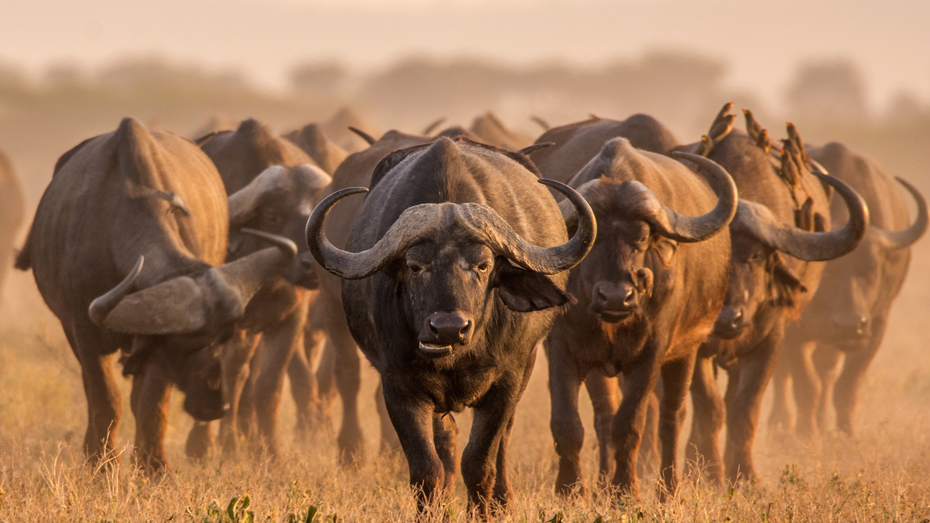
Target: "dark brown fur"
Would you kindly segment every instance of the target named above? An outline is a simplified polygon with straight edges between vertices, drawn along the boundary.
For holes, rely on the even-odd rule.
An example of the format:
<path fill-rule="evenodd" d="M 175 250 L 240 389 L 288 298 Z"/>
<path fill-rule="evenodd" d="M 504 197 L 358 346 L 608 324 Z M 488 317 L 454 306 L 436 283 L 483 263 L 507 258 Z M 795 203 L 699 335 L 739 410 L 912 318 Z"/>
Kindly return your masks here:
<path fill-rule="evenodd" d="M 150 132 L 134 120 L 126 118 L 116 131 L 90 139 L 64 155 L 39 205 L 28 240 L 18 261 L 18 268 L 32 267 L 42 297 L 60 321 L 73 351 L 80 362 L 88 410 L 88 427 L 83 444 L 89 458 L 109 458 L 118 447 L 116 436 L 122 416 L 122 402 L 113 364 L 120 349 L 129 350 L 135 337 L 96 327 L 87 315 L 89 302 L 121 281 L 142 253 L 146 263 L 134 286 L 141 290 L 180 275 L 195 277 L 224 261 L 227 247 L 227 202 L 218 173 L 207 157 L 190 141 L 166 132 Z M 147 364 L 133 380 L 132 409 L 136 419 L 136 457 L 149 471 L 166 465 L 163 441 L 171 383 L 184 373 L 199 373 L 210 364 L 211 355 L 201 349 L 185 360 L 176 346 L 181 343 L 205 346 L 218 340 L 211 338 L 193 341 L 171 336 L 155 339 L 161 346 L 155 359 L 161 364 Z M 185 202 L 190 214 L 168 213 L 169 203 L 155 198 L 130 198 L 126 192 L 127 180 L 139 186 L 174 192 Z M 193 390 L 188 390 L 187 407 L 200 401 Z M 173 366 L 170 359 L 181 358 L 181 367 Z M 179 367 L 182 374 L 172 375 Z"/>
<path fill-rule="evenodd" d="M 569 184 L 576 188 L 588 185 L 585 194 L 596 214 L 600 231 L 593 250 L 571 273 L 567 289 L 578 301 L 556 323 L 549 337 L 549 361 L 552 408 L 551 427 L 560 461 L 555 491 L 566 494 L 581 486 L 580 452 L 584 434 L 578 412 L 578 395 L 581 383 L 593 371 L 610 377 L 622 372 L 626 381 L 622 403 L 610 402 L 604 393 L 593 394 L 591 382 L 587 385 L 595 403 L 612 403 L 601 417 L 611 417 L 611 429 L 597 429 L 602 446 L 613 450 L 612 460 L 601 460 L 601 473 L 605 476 L 616 462 L 610 484 L 622 492 L 639 495 L 635 461 L 645 426 L 647 405 L 653 388 L 661 374 L 664 391 L 659 416 L 664 492 L 673 492 L 677 484 L 677 445 L 682 409 L 698 347 L 709 335 L 726 290 L 726 270 L 730 251 L 729 236 L 722 232 L 703 242 L 678 244 L 655 233 L 636 210 L 641 202 L 618 200 L 624 182 L 637 181 L 647 186 L 664 204 L 688 216 L 702 215 L 713 207 L 717 197 L 702 177 L 670 158 L 636 149 L 626 139 L 615 139 L 600 145 L 600 153 L 588 162 Z M 596 286 L 604 282 L 617 285 L 639 281 L 638 307 L 622 320 L 606 320 L 593 307 Z M 652 271 L 655 279 L 642 277 L 644 268 Z M 550 161 L 561 165 L 565 161 L 553 156 Z M 548 163 L 539 167 L 557 173 Z"/>

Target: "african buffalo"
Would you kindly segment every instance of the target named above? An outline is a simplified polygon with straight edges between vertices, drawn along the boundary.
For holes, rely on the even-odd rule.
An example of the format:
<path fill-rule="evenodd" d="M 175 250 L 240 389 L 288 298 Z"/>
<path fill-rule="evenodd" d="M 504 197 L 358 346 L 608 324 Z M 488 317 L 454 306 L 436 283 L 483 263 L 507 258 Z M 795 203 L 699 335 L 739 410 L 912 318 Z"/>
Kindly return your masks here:
<path fill-rule="evenodd" d="M 305 153 L 292 143 L 271 133 L 269 128 L 250 118 L 242 122 L 236 130 L 219 132 L 200 146 L 217 167 L 229 194 L 230 249 L 227 259 L 231 261 L 250 255 L 260 247 L 255 240 L 239 231 L 246 227 L 301 240 L 303 228 L 318 192 L 331 181 L 330 176 L 317 167 Z M 312 282 L 304 281 L 305 272 L 297 261 L 272 280 L 256 294 L 237 328 L 235 335 L 224 351 L 224 384 L 231 407 L 220 426 L 224 448 L 232 452 L 237 446 L 237 425 L 250 434 L 253 416 L 257 417 L 258 434 L 262 448 L 273 454 L 277 454 L 276 429 L 285 372 L 297 348 L 302 346 L 304 327 L 310 302 L 317 294 L 300 288 L 315 286 Z M 196 457 L 202 456 L 210 444 L 209 426 L 197 425 L 189 438 L 188 453 Z M 262 352 L 257 376 L 249 368 L 259 344 Z M 303 415 L 313 407 L 298 401 L 298 411 Z M 252 391 L 242 392 L 251 376 Z"/>
<path fill-rule="evenodd" d="M 311 123 L 298 130 L 293 131 L 284 136 L 307 153 L 315 164 L 331 176 L 346 157 L 348 153 L 327 137 L 320 126 L 315 123 Z"/>
<path fill-rule="evenodd" d="M 444 491 L 450 491 L 456 474 L 456 427 L 451 413 L 474 407 L 474 420 L 470 439 L 462 458 L 462 471 L 471 506 L 486 518 L 492 502 L 505 506 L 513 495 L 506 472 L 506 453 L 517 404 L 533 368 L 536 347 L 548 331 L 560 307 L 571 300 L 563 290 L 568 269 L 579 263 L 594 243 L 596 227 L 590 207 L 574 190 L 556 182 L 538 180 L 565 193 L 578 215 L 575 235 L 568 241 L 564 221 L 555 200 L 537 182 L 538 172 L 527 157 L 463 139 L 440 138 L 433 143 L 397 151 L 380 162 L 372 178 L 371 188 L 355 221 L 345 251 L 330 245 L 321 229 L 330 207 L 348 195 L 367 191 L 359 188 L 346 188 L 327 197 L 315 210 L 306 228 L 310 250 L 323 268 L 344 279 L 342 296 L 349 328 L 366 356 L 381 375 L 385 404 L 408 461 L 412 486 L 421 512 Z"/>
<path fill-rule="evenodd" d="M 7 253 L 12 253 L 14 240 L 23 220 L 25 212 L 25 206 L 24 197 L 20 183 L 8 158 L 0 150 L 0 252 Z M 9 254 L 4 254 L 0 259 L 0 289 L 2 291 L 9 265 Z"/>
<path fill-rule="evenodd" d="M 508 128 L 493 112 L 489 111 L 473 119 L 469 131 L 478 137 L 478 141 L 510 151 L 516 151 L 533 144 L 533 139 L 521 133 Z"/>
<path fill-rule="evenodd" d="M 357 129 L 370 136 L 375 136 L 380 134 L 377 129 L 367 123 L 352 109 L 348 107 L 342 107 L 328 120 L 322 124 L 323 132 L 334 141 L 337 145 L 348 153 L 361 152 L 371 144 L 356 132 L 350 132 L 350 128 Z"/>
<path fill-rule="evenodd" d="M 113 373 L 113 364 L 117 351 L 132 349 L 123 366 L 124 375 L 134 374 L 131 405 L 136 421 L 136 459 L 146 470 L 155 471 L 167 465 L 163 445 L 172 382 L 186 394 L 184 408 L 199 421 L 221 418 L 226 408 L 220 384 L 220 362 L 216 353 L 218 345 L 230 337 L 254 293 L 296 256 L 296 245 L 283 238 L 257 233 L 279 244 L 223 265 L 227 250 L 228 204 L 220 177 L 208 157 L 191 142 L 172 133 L 148 130 L 134 119 L 125 118 L 116 131 L 84 141 L 58 159 L 52 181 L 40 201 L 27 242 L 17 260 L 18 269 L 32 268 L 42 297 L 60 321 L 81 367 L 88 408 L 88 427 L 83 446 L 88 457 L 106 460 L 117 448 L 117 436 L 123 401 Z"/>
<path fill-rule="evenodd" d="M 615 138 L 627 138 L 635 148 L 657 153 L 666 153 L 678 144 L 672 132 L 648 115 L 636 114 L 623 121 L 618 121 L 593 117 L 588 120 L 549 129 L 537 140 L 535 146 L 542 148 L 528 153 L 545 177 L 568 183 L 590 160 L 598 155 L 606 142 Z M 596 369 L 589 373 L 584 382 L 594 406 L 595 427 L 598 435 L 601 472 L 606 475 L 614 459 L 610 438 L 612 421 L 619 407 L 620 389 L 620 377 L 607 376 Z M 648 396 L 647 419 L 639 451 L 638 467 L 644 473 L 647 466 L 654 461 L 658 454 L 658 398 L 651 392 Z"/>
<path fill-rule="evenodd" d="M 773 146 L 750 112 L 746 111 L 747 128 L 752 134 L 734 130 L 708 147 L 698 144 L 701 151 L 722 166 L 733 176 L 741 196 L 737 213 L 730 225 L 732 253 L 726 297 L 715 324 L 713 334 L 701 349 L 691 385 L 694 415 L 687 453 L 691 463 L 705 462 L 707 475 L 715 483 L 722 481 L 724 461 L 727 477 L 732 481 L 754 478 L 752 450 L 762 397 L 770 379 L 781 348 L 786 326 L 804 310 L 819 283 L 825 261 L 839 257 L 853 250 L 865 232 L 868 222 L 868 209 L 860 197 L 850 188 L 834 178 L 813 172 L 799 135 L 791 123 L 782 150 Z M 825 233 L 830 227 L 828 189 L 831 185 L 839 193 L 853 218 L 840 229 Z M 729 372 L 725 407 L 715 380 L 714 360 Z M 725 418 L 727 428 L 726 457 L 721 460 L 718 439 Z M 731 120 L 728 104 L 717 118 Z"/>
<path fill-rule="evenodd" d="M 569 182 L 593 207 L 600 233 L 590 255 L 570 273 L 567 290 L 578 299 L 556 323 L 547 339 L 552 405 L 551 427 L 560 461 L 555 492 L 565 495 L 582 486 L 580 456 L 584 433 L 577 408 L 580 382 L 594 370 L 610 378 L 622 372 L 626 382 L 623 398 L 609 426 L 597 431 L 602 449 L 613 449 L 615 455 L 601 460 L 601 474 L 606 477 L 613 461 L 617 462 L 611 484 L 623 493 L 639 495 L 635 461 L 644 428 L 648 397 L 661 374 L 664 392 L 660 410 L 659 437 L 662 443 L 662 475 L 665 492 L 674 492 L 677 485 L 676 449 L 682 410 L 697 349 L 711 331 L 726 289 L 726 273 L 730 252 L 728 235 L 720 234 L 735 213 L 737 198 L 736 188 L 724 169 L 704 158 L 679 152 L 679 157 L 697 165 L 705 175 L 701 176 L 672 158 L 634 148 L 626 138 L 615 138 L 602 145 L 601 151 Z"/>
<path fill-rule="evenodd" d="M 614 138 L 626 138 L 634 148 L 656 153 L 665 154 L 678 145 L 677 139 L 666 127 L 652 117 L 644 114 L 635 114 L 623 121 L 619 121 L 594 117 L 588 120 L 549 129 L 536 140 L 535 144 L 552 143 L 552 146 L 531 153 L 531 157 L 545 178 L 554 179 L 566 183 L 592 159 L 597 156 L 606 142 Z"/>
<path fill-rule="evenodd" d="M 808 439 L 816 441 L 819 430 L 823 429 L 831 398 L 836 411 L 837 427 L 851 436 L 859 388 L 869 365 L 881 344 L 891 306 L 902 287 L 910 262 L 910 248 L 926 231 L 928 223 L 927 203 L 916 188 L 903 180 L 897 179 L 917 202 L 917 217 L 913 224 L 909 222 L 905 197 L 893 178 L 874 161 L 834 142 L 821 147 L 808 148 L 810 156 L 825 167 L 831 175 L 847 183 L 865 199 L 870 211 L 871 227 L 858 247 L 848 255 L 827 263 L 819 289 L 802 315 L 787 331 L 784 352 L 775 371 L 776 402 L 769 423 L 775 427 L 780 421 L 786 428 L 791 428 L 787 400 L 787 383 L 789 376 L 794 385 L 798 434 Z M 848 211 L 835 201 L 830 208 L 832 222 L 841 224 L 848 219 Z M 840 360 L 844 362 L 837 381 Z"/>

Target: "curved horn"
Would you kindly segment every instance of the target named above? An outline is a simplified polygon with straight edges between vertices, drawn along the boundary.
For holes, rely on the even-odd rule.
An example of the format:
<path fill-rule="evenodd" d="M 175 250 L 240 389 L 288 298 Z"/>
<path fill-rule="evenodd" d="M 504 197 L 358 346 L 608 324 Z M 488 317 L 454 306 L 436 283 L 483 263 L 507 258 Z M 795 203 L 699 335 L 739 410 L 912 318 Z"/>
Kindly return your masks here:
<path fill-rule="evenodd" d="M 140 274 L 144 264 L 144 256 L 140 256 L 135 265 L 123 280 L 115 287 L 106 293 L 93 300 L 88 308 L 88 313 L 91 320 L 95 325 L 102 326 L 105 318 L 122 300 L 129 292 L 139 274 Z"/>
<path fill-rule="evenodd" d="M 716 234 L 730 223 L 736 212 L 739 201 L 737 188 L 728 172 L 715 162 L 699 155 L 679 151 L 675 151 L 669 154 L 673 157 L 688 160 L 703 168 L 709 175 L 709 181 L 712 188 L 718 196 L 718 202 L 712 210 L 704 215 L 696 217 L 684 216 L 669 208 L 659 202 L 664 212 L 665 221 L 659 218 L 659 234 L 679 242 L 691 243 L 705 240 Z"/>
<path fill-rule="evenodd" d="M 771 247 L 799 259 L 809 261 L 824 261 L 834 259 L 850 252 L 858 245 L 867 230 L 869 221 L 869 212 L 865 202 L 854 190 L 837 178 L 812 171 L 819 179 L 833 186 L 845 201 L 849 211 L 849 221 L 840 230 L 825 232 L 807 232 L 779 222 L 765 206 L 752 202 L 740 201 L 739 210 L 731 228 L 735 232 L 745 232 Z"/>
<path fill-rule="evenodd" d="M 540 179 L 538 182 L 554 189 L 566 196 L 575 208 L 578 218 L 576 231 L 569 241 L 561 245 L 545 248 L 530 244 L 521 237 L 494 211 L 493 215 L 500 223 L 489 237 L 489 244 L 498 243 L 496 251 L 505 254 L 514 263 L 532 271 L 544 274 L 554 274 L 571 268 L 581 262 L 593 246 L 597 232 L 597 224 L 593 211 L 587 201 L 576 191 L 567 185 L 554 180 Z M 480 230 L 489 230 L 485 227 L 479 224 Z M 488 206 L 488 211 L 493 212 Z"/>
<path fill-rule="evenodd" d="M 348 129 L 360 137 L 364 140 L 370 145 L 374 144 L 377 140 L 373 137 L 367 133 L 353 126 L 349 126 Z"/>
<path fill-rule="evenodd" d="M 421 134 L 428 136 L 440 125 L 446 121 L 446 117 L 441 117 L 434 121 L 424 128 Z"/>
<path fill-rule="evenodd" d="M 242 228 L 242 232 L 268 241 L 275 246 L 261 250 L 234 261 L 212 268 L 209 272 L 216 274 L 230 287 L 236 290 L 243 308 L 259 289 L 266 283 L 268 279 L 276 275 L 297 257 L 298 249 L 294 242 L 285 237 L 249 228 Z"/>
<path fill-rule="evenodd" d="M 229 218 L 230 226 L 235 227 L 250 220 L 257 209 L 260 198 L 263 193 L 275 187 L 284 187 L 287 174 L 287 168 L 280 165 L 275 165 L 267 168 L 252 180 L 248 185 L 228 196 Z"/>
<path fill-rule="evenodd" d="M 901 178 L 896 177 L 896 180 L 905 187 L 915 200 L 918 207 L 916 220 L 908 228 L 901 231 L 885 231 L 874 227 L 870 227 L 870 234 L 876 239 L 878 244 L 885 250 L 894 250 L 908 247 L 914 243 L 925 234 L 928 227 L 928 211 L 927 202 L 917 188 Z"/>
<path fill-rule="evenodd" d="M 555 142 L 544 142 L 531 145 L 518 150 L 517 153 L 527 156 L 536 151 L 542 149 L 555 145 Z"/>
<path fill-rule="evenodd" d="M 331 177 L 317 166 L 309 164 L 303 164 L 293 167 L 288 167 L 277 165 L 268 167 L 257 176 L 246 186 L 228 197 L 229 215 L 230 226 L 234 228 L 252 219 L 258 209 L 264 194 L 275 190 L 296 193 L 300 196 L 301 206 L 306 206 L 308 212 L 316 192 L 331 182 Z"/>
<path fill-rule="evenodd" d="M 207 270 L 201 277 L 179 276 L 126 296 L 104 318 L 103 325 L 111 330 L 138 335 L 186 334 L 196 332 L 211 325 L 219 325 L 238 320 L 249 301 L 267 280 L 275 275 L 296 257 L 297 248 L 295 244 L 283 237 L 249 229 L 242 229 L 245 233 L 254 235 L 273 242 L 276 246 L 253 253 L 238 260 Z"/>
<path fill-rule="evenodd" d="M 597 228 L 593 212 L 582 196 L 568 186 L 551 180 L 539 180 L 539 183 L 552 187 L 565 195 L 575 207 L 580 219 L 574 236 L 565 244 L 547 248 L 535 246 L 525 241 L 490 207 L 479 204 L 423 204 L 406 209 L 379 241 L 367 251 L 352 253 L 333 247 L 323 232 L 323 223 L 331 207 L 340 200 L 352 194 L 367 192 L 365 188 L 347 188 L 329 195 L 315 208 L 308 221 L 306 232 L 309 249 L 319 264 L 331 273 L 346 279 L 358 279 L 370 276 L 405 250 L 412 243 L 421 238 L 429 237 L 451 215 L 457 223 L 469 229 L 497 253 L 507 256 L 514 263 L 527 269 L 546 274 L 554 274 L 570 268 L 580 262 L 593 246 Z"/>

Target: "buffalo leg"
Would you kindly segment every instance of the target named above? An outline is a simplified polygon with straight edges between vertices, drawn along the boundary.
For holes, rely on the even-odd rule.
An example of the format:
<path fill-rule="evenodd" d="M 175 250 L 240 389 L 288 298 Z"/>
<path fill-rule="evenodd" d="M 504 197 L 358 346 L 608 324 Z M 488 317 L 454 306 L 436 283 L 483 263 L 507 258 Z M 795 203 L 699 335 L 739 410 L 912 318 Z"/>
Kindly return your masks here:
<path fill-rule="evenodd" d="M 678 443 L 685 412 L 685 403 L 695 364 L 696 349 L 689 352 L 687 357 L 665 363 L 661 369 L 663 388 L 663 395 L 660 406 L 659 417 L 659 438 L 661 442 L 661 473 L 663 484 L 659 497 L 664 501 L 669 495 L 674 495 L 677 490 L 679 479 L 677 455 Z"/>
<path fill-rule="evenodd" d="M 244 332 L 240 332 L 227 343 L 223 355 L 223 386 L 231 410 L 220 421 L 220 438 L 224 452 L 231 453 L 237 451 L 240 422 L 240 408 L 244 389 L 251 373 L 250 362 L 254 358 L 259 341 L 259 336 Z"/>
<path fill-rule="evenodd" d="M 133 382 L 132 405 L 136 421 L 135 450 L 135 461 L 141 469 L 150 474 L 162 471 L 168 465 L 164 449 L 164 439 L 167 428 L 169 404 L 171 392 L 171 385 L 164 371 L 156 364 L 148 364 L 142 373 L 134 376 Z"/>
<path fill-rule="evenodd" d="M 854 436 L 853 424 L 857 405 L 859 392 L 867 370 L 879 347 L 884 333 L 886 323 L 877 321 L 873 325 L 873 336 L 869 345 L 857 351 L 846 353 L 843 367 L 833 391 L 833 400 L 836 413 L 837 427 L 850 436 Z"/>
<path fill-rule="evenodd" d="M 513 429 L 515 418 L 515 414 L 511 416 L 500 442 L 496 462 L 496 474 L 493 494 L 493 498 L 497 506 L 502 507 L 506 507 L 512 499 L 512 489 L 507 468 L 507 459 L 509 444 Z"/>
<path fill-rule="evenodd" d="M 752 480 L 756 477 L 752 457 L 752 452 L 763 394 L 772 375 L 784 335 L 784 326 L 776 324 L 770 333 L 752 350 L 738 361 L 733 367 L 738 367 L 737 373 L 731 373 L 726 397 L 727 407 L 726 423 L 727 427 L 727 438 L 725 450 L 726 473 L 729 480 L 735 483 L 739 480 Z"/>
<path fill-rule="evenodd" d="M 616 469 L 611 484 L 618 489 L 619 493 L 638 497 L 640 492 L 636 472 L 636 459 L 645 427 L 648 398 L 658 378 L 658 366 L 653 357 L 625 373 L 625 387 L 622 401 L 613 422 L 612 435 L 615 448 Z"/>
<path fill-rule="evenodd" d="M 613 420 L 620 405 L 620 391 L 617 378 L 608 377 L 598 371 L 590 371 L 584 382 L 593 406 L 594 414 L 594 424 L 599 450 L 599 465 L 598 484 L 603 487 L 608 482 L 613 471 L 614 449 L 611 435 Z"/>
<path fill-rule="evenodd" d="M 205 459 L 207 454 L 214 444 L 215 440 L 213 432 L 213 423 L 205 421 L 195 420 L 185 444 L 185 453 L 191 460 L 201 460 Z"/>
<path fill-rule="evenodd" d="M 260 335 L 256 342 L 256 346 L 255 351 L 249 364 L 249 371 L 243 384 L 238 403 L 238 412 L 236 418 L 236 423 L 239 433 L 247 438 L 254 448 L 258 446 L 258 437 L 256 425 L 256 417 L 254 396 L 255 392 L 255 387 L 261 368 L 264 352 L 264 341 Z"/>
<path fill-rule="evenodd" d="M 443 483 L 443 488 L 447 495 L 451 495 L 454 488 L 454 484 L 458 471 L 458 453 L 457 440 L 458 432 L 455 420 L 450 413 L 442 414 L 434 413 L 433 416 L 434 445 L 437 453 L 443 465 L 444 472 Z"/>
<path fill-rule="evenodd" d="M 88 426 L 84 441 L 85 454 L 91 462 L 109 458 L 116 449 L 117 437 L 122 411 L 122 396 L 115 377 L 114 361 L 116 353 L 99 355 L 102 343 L 97 329 L 88 325 L 75 325 L 73 334 L 68 334 L 68 340 L 80 361 L 83 384 L 87 401 Z"/>
<path fill-rule="evenodd" d="M 724 402 L 715 379 L 713 357 L 699 357 L 696 362 L 690 388 L 694 411 L 691 432 L 686 450 L 687 461 L 695 466 L 703 465 L 707 479 L 714 485 L 721 485 L 723 478 L 723 459 L 721 454 L 719 440 L 721 431 L 725 422 L 726 412 Z"/>
<path fill-rule="evenodd" d="M 255 385 L 255 402 L 259 433 L 262 449 L 274 456 L 278 454 L 278 443 L 276 437 L 277 424 L 285 375 L 289 363 L 297 347 L 302 344 L 303 325 L 306 320 L 306 300 L 300 305 L 278 324 L 270 328 L 266 328 L 263 334 L 265 346 L 261 370 Z"/>
<path fill-rule="evenodd" d="M 401 450 L 398 438 L 388 416 L 381 386 L 379 385 L 375 391 L 375 403 L 378 411 L 381 429 L 381 437 L 380 450 L 383 455 L 393 454 Z"/>
<path fill-rule="evenodd" d="M 432 406 L 416 400 L 401 392 L 385 386 L 384 391 L 388 414 L 397 431 L 400 442 L 407 459 L 410 475 L 410 484 L 414 492 L 418 513 L 422 515 L 428 512 L 437 500 L 445 482 L 444 466 L 434 442 L 434 414 Z"/>
<path fill-rule="evenodd" d="M 821 384 L 821 394 L 816 415 L 818 429 L 822 432 L 828 428 L 827 420 L 828 416 L 828 412 L 833 403 L 833 393 L 839 370 L 839 366 L 843 358 L 842 353 L 835 349 L 820 342 L 815 350 L 813 356 L 813 363 Z"/>
<path fill-rule="evenodd" d="M 802 344 L 799 352 L 788 359 L 787 363 L 791 366 L 794 395 L 797 408 L 797 416 L 796 429 L 798 436 L 808 441 L 815 442 L 820 438 L 818 433 L 816 415 L 822 390 L 822 385 L 813 364 L 813 353 L 816 347 L 816 342 L 810 341 Z"/>
<path fill-rule="evenodd" d="M 343 411 L 342 424 L 337 439 L 340 461 L 346 465 L 360 464 L 364 459 L 364 443 L 361 430 L 358 409 L 358 399 L 361 382 L 361 364 L 358 348 L 348 329 L 342 307 L 338 311 L 326 309 L 327 336 L 333 347 L 335 385 L 341 398 Z"/>
<path fill-rule="evenodd" d="M 565 343 L 559 340 L 549 339 L 549 384 L 551 400 L 551 409 L 550 428 L 555 444 L 555 450 L 559 457 L 559 467 L 554 491 L 559 495 L 569 495 L 574 492 L 583 493 L 584 489 L 580 455 L 584 439 L 584 430 L 578 407 L 579 395 L 581 384 L 581 372 Z"/>
<path fill-rule="evenodd" d="M 318 402 L 318 396 L 315 376 L 306 357 L 305 351 L 299 349 L 294 351 L 287 368 L 287 374 L 289 379 L 291 393 L 296 409 L 296 423 L 295 430 L 299 438 L 303 439 L 311 433 L 313 425 L 313 414 Z"/>
<path fill-rule="evenodd" d="M 781 356 L 776 364 L 772 380 L 774 399 L 768 421 L 768 428 L 774 432 L 793 433 L 795 428 L 795 421 L 790 408 L 792 401 L 790 389 L 792 382 L 791 365 L 786 361 L 799 356 L 800 349 L 786 342 Z"/>
<path fill-rule="evenodd" d="M 506 467 L 506 455 L 498 461 L 498 455 L 514 413 L 522 385 L 503 378 L 494 385 L 474 409 L 474 419 L 468 444 L 464 450 L 461 464 L 463 478 L 468 493 L 469 505 L 483 520 L 489 517 L 499 467 Z M 503 483 L 498 493 L 501 506 L 505 506 L 511 495 L 508 484 Z"/>

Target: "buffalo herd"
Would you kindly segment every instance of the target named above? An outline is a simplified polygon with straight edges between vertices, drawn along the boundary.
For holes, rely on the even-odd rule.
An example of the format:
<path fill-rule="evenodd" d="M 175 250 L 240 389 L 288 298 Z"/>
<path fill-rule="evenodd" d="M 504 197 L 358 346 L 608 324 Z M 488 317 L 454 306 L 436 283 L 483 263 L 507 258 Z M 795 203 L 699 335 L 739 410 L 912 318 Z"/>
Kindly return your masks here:
<path fill-rule="evenodd" d="M 715 484 L 753 480 L 752 452 L 764 391 L 775 382 L 770 426 L 816 442 L 832 403 L 838 429 L 853 434 L 858 391 L 885 332 L 889 311 L 907 273 L 911 247 L 928 229 L 928 205 L 915 187 L 840 143 L 809 147 L 790 123 L 784 139 L 776 142 L 748 110 L 743 131 L 726 103 L 701 139 L 683 144 L 655 118 L 639 114 L 621 121 L 599 118 L 549 128 L 536 140 L 512 130 L 488 112 L 467 127 L 432 124 L 419 134 L 375 131 L 349 110 L 279 137 L 259 121 L 216 122 L 193 140 L 125 118 L 113 132 L 87 139 L 59 157 L 15 266 L 33 272 L 39 291 L 61 325 L 81 368 L 88 418 L 84 449 L 89 461 L 111 463 L 123 407 L 114 362 L 132 379 L 130 404 L 135 420 L 135 464 L 151 475 L 164 469 L 168 403 L 173 386 L 185 394 L 184 409 L 196 420 L 186 442 L 187 456 L 202 460 L 215 444 L 217 419 L 221 451 L 231 453 L 247 443 L 258 456 L 278 456 L 277 419 L 287 380 L 297 405 L 299 427 L 308 432 L 327 422 L 336 394 L 342 399 L 337 455 L 346 466 L 366 458 L 358 409 L 362 354 L 378 372 L 382 451 L 402 449 L 420 514 L 447 498 L 461 469 L 471 508 L 482 518 L 506 506 L 513 495 L 506 462 L 517 407 L 541 349 L 548 361 L 552 435 L 559 464 L 554 489 L 562 496 L 587 492 L 581 462 L 584 431 L 578 404 L 582 383 L 591 397 L 600 459 L 596 486 L 614 496 L 639 495 L 644 461 L 658 451 L 659 497 L 676 492 L 679 475 L 678 445 L 689 391 L 694 413 L 685 459 Z M 11 248 L 25 205 L 11 165 L 0 155 L 0 247 Z M 470 436 L 460 458 L 454 413 L 473 408 Z M 917 201 L 917 218 L 908 217 L 907 198 Z M 717 388 L 720 371 L 728 375 L 725 392 Z"/>

